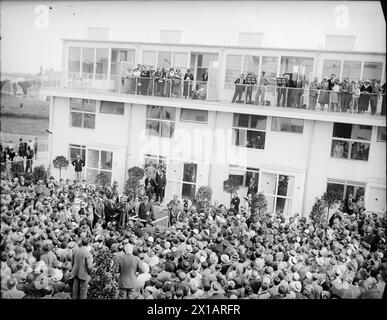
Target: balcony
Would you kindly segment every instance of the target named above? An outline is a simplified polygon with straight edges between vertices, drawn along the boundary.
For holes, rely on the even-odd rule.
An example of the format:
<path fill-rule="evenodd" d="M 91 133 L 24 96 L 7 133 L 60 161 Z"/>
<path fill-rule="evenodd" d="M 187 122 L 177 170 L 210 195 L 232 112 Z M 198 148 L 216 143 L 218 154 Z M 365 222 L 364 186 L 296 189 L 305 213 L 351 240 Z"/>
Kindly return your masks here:
<path fill-rule="evenodd" d="M 212 81 L 207 82 L 170 79 L 163 79 L 133 77 L 109 79 L 104 76 L 95 77 L 91 74 L 78 75 L 63 73 L 55 77 L 42 79 L 42 90 L 51 89 L 63 91 L 107 94 L 120 97 L 156 97 L 163 100 L 186 102 L 191 101 L 197 105 L 203 103 L 230 105 L 253 109 L 265 106 L 265 109 L 291 111 L 294 117 L 297 117 L 297 113 L 309 113 L 342 117 L 373 119 L 385 122 L 385 114 L 382 110 L 382 101 L 385 93 L 355 95 L 351 92 L 337 92 L 317 89 L 282 87 L 270 85 L 241 85 L 229 83 L 220 83 Z"/>

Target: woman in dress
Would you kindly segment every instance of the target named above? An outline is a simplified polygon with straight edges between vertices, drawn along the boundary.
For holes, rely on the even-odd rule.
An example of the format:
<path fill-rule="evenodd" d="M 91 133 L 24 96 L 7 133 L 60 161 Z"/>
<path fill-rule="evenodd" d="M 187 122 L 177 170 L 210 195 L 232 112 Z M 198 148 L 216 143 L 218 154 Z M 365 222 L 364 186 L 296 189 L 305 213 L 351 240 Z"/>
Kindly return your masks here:
<path fill-rule="evenodd" d="M 372 88 L 370 85 L 370 81 L 368 80 L 366 80 L 362 86 L 361 85 L 360 92 L 361 92 L 358 105 L 358 113 L 363 113 L 368 110 L 370 97 L 370 93 L 372 93 Z"/>
<path fill-rule="evenodd" d="M 181 86 L 182 74 L 180 70 L 181 69 L 176 69 L 174 76 L 174 79 L 173 94 L 177 96 L 175 97 L 179 97 L 181 92 Z"/>
<path fill-rule="evenodd" d="M 340 81 L 336 80 L 332 89 L 331 98 L 331 104 L 330 111 L 338 111 L 339 93 L 340 89 L 339 82 Z"/>
<path fill-rule="evenodd" d="M 358 108 L 358 104 L 360 95 L 360 87 L 357 81 L 352 81 L 351 86 L 352 99 L 351 104 L 351 108 L 352 112 L 357 112 Z"/>
<path fill-rule="evenodd" d="M 321 89 L 318 101 L 319 105 L 320 103 L 320 107 L 321 111 L 323 111 L 325 107 L 326 104 L 329 104 L 329 96 L 330 92 L 328 90 L 329 85 L 328 82 L 328 77 L 325 76 L 322 81 L 320 85 L 319 89 Z"/>
<path fill-rule="evenodd" d="M 186 100 L 188 96 L 191 96 L 192 86 L 192 85 L 194 78 L 193 74 L 192 74 L 190 69 L 188 69 L 187 72 L 184 77 L 184 85 L 183 94 Z"/>

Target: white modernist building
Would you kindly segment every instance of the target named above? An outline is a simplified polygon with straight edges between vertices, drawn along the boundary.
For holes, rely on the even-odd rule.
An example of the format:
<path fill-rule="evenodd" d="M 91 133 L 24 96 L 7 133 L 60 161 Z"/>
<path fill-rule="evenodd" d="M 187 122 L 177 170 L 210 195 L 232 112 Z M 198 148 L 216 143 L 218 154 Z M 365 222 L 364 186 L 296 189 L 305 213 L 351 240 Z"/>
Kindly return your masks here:
<path fill-rule="evenodd" d="M 385 83 L 385 53 L 323 50 L 319 51 L 248 47 L 79 40 L 63 40 L 63 73 L 60 78 L 43 83 L 42 93 L 51 97 L 49 156 L 51 161 L 60 154 L 72 159 L 79 153 L 86 161 L 84 176 L 90 182 L 94 182 L 98 173 L 104 172 L 123 189 L 128 169 L 134 166 L 145 167 L 162 163 L 166 166 L 167 185 L 166 200 L 176 194 L 180 197 L 192 199 L 199 187 L 207 185 L 213 189 L 213 200 L 227 204 L 231 196 L 223 190 L 223 182 L 233 175 L 240 182 L 239 195 L 245 197 L 250 179 L 254 177 L 258 191 L 264 191 L 271 211 L 282 210 L 288 216 L 298 213 L 308 215 L 317 197 L 329 190 L 334 191 L 344 198 L 351 193 L 358 197 L 364 194 L 366 209 L 379 213 L 386 213 L 386 118 L 381 115 L 382 97 L 378 98 L 377 115 L 340 112 L 310 110 L 310 95 L 307 88 L 299 89 L 302 108 L 276 107 L 276 101 L 279 90 L 275 86 L 276 80 L 286 73 L 307 81 L 334 73 L 340 78 L 359 79 L 374 79 Z M 138 64 L 180 69 L 184 73 L 191 68 L 194 79 L 187 87 L 181 86 L 180 96 L 188 88 L 198 89 L 206 87 L 205 98 L 192 99 L 176 96 L 173 88 L 164 86 L 165 97 L 158 95 L 157 83 L 152 80 L 145 94 L 139 86 L 141 80 L 131 80 L 135 90 L 128 89 L 124 72 Z M 231 103 L 234 90 L 234 81 L 241 74 L 254 73 L 260 79 L 263 70 L 270 84 L 265 89 L 264 104 Z M 61 177 L 75 179 L 74 169 L 69 168 Z M 204 83 L 199 81 L 207 69 L 209 79 Z M 253 101 L 257 90 L 253 88 Z"/>

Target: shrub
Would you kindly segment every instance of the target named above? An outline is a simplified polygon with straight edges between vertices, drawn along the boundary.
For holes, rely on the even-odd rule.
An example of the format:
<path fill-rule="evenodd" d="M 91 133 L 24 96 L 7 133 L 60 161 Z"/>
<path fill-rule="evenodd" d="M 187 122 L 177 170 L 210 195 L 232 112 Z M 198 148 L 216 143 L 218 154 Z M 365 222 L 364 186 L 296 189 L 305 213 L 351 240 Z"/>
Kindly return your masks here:
<path fill-rule="evenodd" d="M 45 165 L 40 165 L 42 166 L 38 166 L 33 169 L 32 176 L 33 183 L 37 184 L 36 183 L 40 180 L 45 181 L 47 180 L 47 172 L 44 166 Z"/>
<path fill-rule="evenodd" d="M 198 211 L 202 211 L 209 207 L 211 202 L 212 194 L 212 189 L 208 186 L 201 186 L 198 190 L 195 197 L 195 205 Z"/>
<path fill-rule="evenodd" d="M 104 188 L 109 185 L 110 181 L 110 177 L 104 172 L 100 172 L 96 177 L 96 184 L 102 186 Z"/>
<path fill-rule="evenodd" d="M 63 169 L 67 169 L 68 165 L 69 165 L 69 161 L 63 156 L 57 156 L 53 161 L 54 168 L 59 169 L 59 181 L 61 178 L 61 170 Z"/>
<path fill-rule="evenodd" d="M 140 181 L 144 176 L 145 173 L 143 169 L 135 166 L 135 167 L 130 168 L 128 171 L 128 179 L 125 184 L 124 190 L 124 194 L 130 198 L 130 199 L 134 199 L 139 193 Z"/>
<path fill-rule="evenodd" d="M 267 207 L 267 201 L 263 193 L 261 192 L 256 194 L 252 196 L 251 211 L 252 215 L 256 216 L 260 216 L 266 213 Z"/>
<path fill-rule="evenodd" d="M 240 186 L 240 182 L 237 178 L 233 176 L 234 177 L 229 177 L 228 179 L 223 182 L 224 191 L 228 193 L 230 193 L 230 203 L 232 198 L 233 193 L 234 193 L 238 190 Z"/>
<path fill-rule="evenodd" d="M 24 174 L 23 166 L 23 162 L 21 161 L 15 161 L 11 163 L 11 165 L 10 169 L 12 178 L 19 177 Z"/>
<path fill-rule="evenodd" d="M 324 201 L 320 198 L 316 198 L 316 202 L 314 204 L 310 213 L 310 218 L 313 222 L 318 223 L 320 223 L 324 221 L 325 219 L 325 209 L 326 207 Z"/>

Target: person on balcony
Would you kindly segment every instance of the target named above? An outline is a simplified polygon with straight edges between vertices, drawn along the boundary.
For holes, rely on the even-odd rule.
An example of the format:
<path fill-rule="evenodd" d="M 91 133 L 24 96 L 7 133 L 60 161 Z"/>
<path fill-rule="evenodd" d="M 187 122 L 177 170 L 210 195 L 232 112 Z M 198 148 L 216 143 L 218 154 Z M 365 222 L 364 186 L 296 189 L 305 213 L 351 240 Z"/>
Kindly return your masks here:
<path fill-rule="evenodd" d="M 171 97 L 172 97 L 173 87 L 173 81 L 175 74 L 174 68 L 170 68 L 166 75 L 166 96 Z"/>
<path fill-rule="evenodd" d="M 176 95 L 174 96 L 179 97 L 181 93 L 181 86 L 182 74 L 180 70 L 181 69 L 176 69 L 174 74 L 173 85 L 173 95 Z"/>
<path fill-rule="evenodd" d="M 192 82 L 194 81 L 194 77 L 190 69 L 188 69 L 187 72 L 184 77 L 184 85 L 183 94 L 186 100 L 189 95 L 189 97 L 191 96 L 192 86 Z"/>
<path fill-rule="evenodd" d="M 152 96 L 153 94 L 154 86 L 153 82 L 154 83 L 153 77 L 154 71 L 152 66 L 148 66 L 146 69 L 146 75 L 148 84 L 147 85 L 147 94 L 148 96 Z"/>
<path fill-rule="evenodd" d="M 259 84 L 257 92 L 255 96 L 255 103 L 256 105 L 260 104 L 261 105 L 265 105 L 265 94 L 267 87 L 267 85 L 270 83 L 265 75 L 266 74 L 264 70 L 263 72 L 262 70 L 260 80 L 259 79 Z"/>
<path fill-rule="evenodd" d="M 351 98 L 352 96 L 351 104 L 351 108 L 352 112 L 357 112 L 358 108 L 358 104 L 360 95 L 360 87 L 358 82 L 356 81 L 352 81 L 351 84 Z"/>
<path fill-rule="evenodd" d="M 315 77 L 313 82 L 310 83 L 309 90 L 309 109 L 314 110 L 315 110 L 317 102 L 318 94 L 318 89 L 320 89 L 320 85 L 318 79 L 318 77 Z"/>
<path fill-rule="evenodd" d="M 372 85 L 371 83 L 372 92 L 370 95 L 370 102 L 371 110 L 371 114 L 374 115 L 376 114 L 377 105 L 378 101 L 378 97 L 381 90 L 380 85 L 376 79 L 372 79 Z"/>
<path fill-rule="evenodd" d="M 301 105 L 301 99 L 304 92 L 303 87 L 304 89 L 305 85 L 304 76 L 300 75 L 297 80 L 296 84 L 295 97 L 295 102 L 296 108 L 301 108 L 305 106 Z"/>
<path fill-rule="evenodd" d="M 135 86 L 135 80 L 133 77 L 133 72 L 132 68 L 129 67 L 125 72 L 124 88 L 123 92 L 128 94 L 132 94 L 134 92 Z"/>
<path fill-rule="evenodd" d="M 163 86 L 163 74 L 160 68 L 158 67 L 155 72 L 154 74 L 155 90 L 155 95 L 158 96 L 162 96 Z"/>
<path fill-rule="evenodd" d="M 340 88 L 340 84 L 338 79 L 336 79 L 334 85 L 332 89 L 331 100 L 331 107 L 330 111 L 340 111 L 338 110 L 339 96 Z"/>
<path fill-rule="evenodd" d="M 281 106 L 285 108 L 286 93 L 289 86 L 289 80 L 290 78 L 288 74 L 284 74 L 283 77 L 282 81 L 281 83 L 277 83 L 277 93 L 278 91 L 277 100 L 277 107 Z"/>
<path fill-rule="evenodd" d="M 386 92 L 386 83 L 384 83 L 382 87 L 381 95 L 382 97 L 382 102 L 381 115 L 386 115 L 386 98 L 385 100 Z"/>
<path fill-rule="evenodd" d="M 139 83 L 139 78 L 141 74 L 141 65 L 138 65 L 137 67 L 133 69 L 133 74 L 134 88 L 136 88 L 136 92 L 134 93 L 139 94 L 141 83 Z"/>
<path fill-rule="evenodd" d="M 253 89 L 256 85 L 257 83 L 257 79 L 254 73 L 250 72 L 247 74 L 246 81 L 247 88 L 246 91 L 246 102 L 247 104 L 251 104 L 252 102 L 252 95 Z"/>
<path fill-rule="evenodd" d="M 242 96 L 245 89 L 245 86 L 246 82 L 244 78 L 244 74 L 241 74 L 239 78 L 234 81 L 235 86 L 235 90 L 234 95 L 232 99 L 232 103 L 238 102 L 236 103 L 242 103 Z M 236 99 L 238 96 L 238 101 L 236 101 Z"/>
<path fill-rule="evenodd" d="M 205 70 L 201 77 L 201 81 L 203 82 L 207 82 L 208 80 L 208 71 L 206 68 Z"/>
<path fill-rule="evenodd" d="M 332 91 L 334 86 L 335 86 L 337 80 L 338 82 L 338 79 L 336 79 L 335 74 L 331 74 L 331 77 L 328 81 L 328 86 L 327 90 L 330 91 Z M 332 103 L 333 105 L 332 98 L 334 101 L 335 99 L 333 99 L 333 94 L 331 97 L 330 107 L 329 105 L 329 110 L 332 110 L 333 108 Z M 338 95 L 337 93 L 337 97 L 338 97 Z M 339 99 L 337 98 L 337 100 Z"/>
<path fill-rule="evenodd" d="M 329 86 L 328 77 L 326 76 L 324 76 L 322 81 L 320 85 L 320 89 L 321 89 L 318 101 L 319 105 L 320 103 L 320 107 L 321 111 L 323 111 L 325 107 L 325 105 L 328 105 L 329 107 L 329 101 L 330 97 Z"/>
<path fill-rule="evenodd" d="M 342 112 L 346 112 L 350 109 L 351 95 L 351 86 L 348 78 L 345 78 L 343 82 L 342 82 L 339 91 L 340 89 L 341 95 L 341 110 Z"/>
<path fill-rule="evenodd" d="M 370 95 L 372 92 L 372 88 L 370 85 L 370 81 L 368 80 L 366 80 L 360 89 L 361 94 L 360 95 L 358 109 L 358 113 L 363 113 L 369 110 L 368 109 L 370 99 Z"/>

